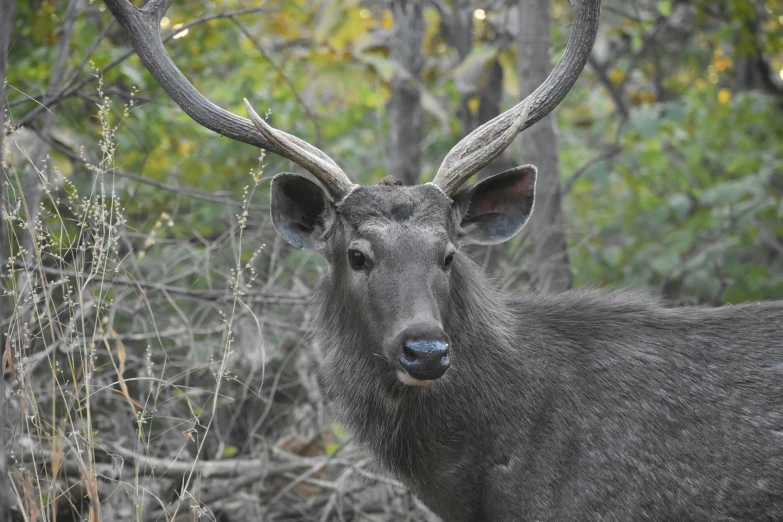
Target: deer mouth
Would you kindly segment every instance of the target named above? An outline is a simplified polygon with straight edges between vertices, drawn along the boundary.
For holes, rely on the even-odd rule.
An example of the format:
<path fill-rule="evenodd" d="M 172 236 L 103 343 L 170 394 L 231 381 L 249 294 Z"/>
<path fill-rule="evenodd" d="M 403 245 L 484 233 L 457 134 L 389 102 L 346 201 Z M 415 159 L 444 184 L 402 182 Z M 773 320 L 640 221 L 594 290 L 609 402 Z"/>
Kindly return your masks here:
<path fill-rule="evenodd" d="M 407 386 L 421 387 L 425 387 L 431 384 L 433 380 L 422 380 L 414 378 L 409 375 L 405 372 L 401 370 L 397 370 L 396 373 L 398 380 Z"/>

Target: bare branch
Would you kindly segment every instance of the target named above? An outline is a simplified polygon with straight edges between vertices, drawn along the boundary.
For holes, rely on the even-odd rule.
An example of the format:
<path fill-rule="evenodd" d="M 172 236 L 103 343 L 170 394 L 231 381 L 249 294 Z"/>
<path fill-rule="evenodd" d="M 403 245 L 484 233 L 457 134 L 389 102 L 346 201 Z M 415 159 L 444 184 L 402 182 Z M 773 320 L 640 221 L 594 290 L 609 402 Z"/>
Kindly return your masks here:
<path fill-rule="evenodd" d="M 316 145 L 318 146 L 321 141 L 321 129 L 317 118 L 308 105 L 303 99 L 291 80 L 285 74 L 283 70 L 279 67 L 257 39 L 253 37 L 244 25 L 234 15 L 227 18 L 229 18 L 243 34 L 257 49 L 265 59 L 270 66 L 274 69 L 286 84 L 304 112 L 312 124 L 316 135 Z"/>
<path fill-rule="evenodd" d="M 599 80 L 604 86 L 608 92 L 621 116 L 621 124 L 629 118 L 630 114 L 624 95 L 622 87 L 615 84 L 608 75 L 607 69 L 607 65 L 600 63 L 591 55 L 588 62 L 595 72 Z"/>
<path fill-rule="evenodd" d="M 232 198 L 229 192 L 225 191 L 213 192 L 198 189 L 194 187 L 186 185 L 174 185 L 161 182 L 142 176 L 128 172 L 118 168 L 112 168 L 110 173 L 123 178 L 141 183 L 191 198 L 242 208 L 245 204 Z M 36 131 L 36 134 L 51 147 L 74 161 L 85 164 L 89 164 L 89 160 L 76 153 L 72 149 L 65 146 L 51 138 L 44 135 Z M 268 207 L 250 203 L 246 205 L 249 210 L 262 211 L 268 211 Z"/>
<path fill-rule="evenodd" d="M 63 88 L 52 99 L 43 98 L 37 107 L 16 121 L 13 128 L 19 128 L 29 124 L 44 111 L 63 100 L 77 95 L 84 86 L 94 82 L 109 70 L 120 64 L 136 52 L 131 50 L 120 55 L 99 70 L 95 74 L 85 78 L 76 85 L 72 85 L 78 75 L 73 73 Z M 202 16 L 183 25 L 161 39 L 164 44 L 173 39 L 174 36 L 185 30 L 206 22 L 217 19 L 228 18 L 241 15 L 269 11 L 262 7 L 256 7 Z M 100 34 L 93 43 L 76 71 L 78 73 L 94 51 L 93 46 L 97 46 L 101 38 Z M 33 98 L 28 98 L 14 102 L 12 106 L 31 101 L 38 101 Z"/>
<path fill-rule="evenodd" d="M 266 476 L 278 475 L 287 472 L 307 467 L 322 466 L 332 463 L 346 465 L 345 461 L 327 457 L 297 457 L 281 462 L 270 462 L 271 458 L 243 459 L 228 459 L 217 461 L 196 461 L 189 455 L 183 455 L 183 458 L 162 458 L 140 455 L 129 449 L 117 445 L 107 451 L 115 463 L 96 463 L 95 468 L 100 477 L 119 479 L 125 474 L 132 475 L 134 470 L 127 468 L 128 464 L 138 464 L 140 475 L 147 476 L 180 478 L 196 469 L 202 478 L 219 478 L 248 475 L 253 475 L 260 481 Z M 75 451 L 61 460 L 62 471 L 70 475 L 80 475 L 80 457 Z M 28 454 L 34 453 L 45 462 L 51 459 L 50 452 L 42 448 L 28 449 Z M 4 461 L 8 458 L 3 456 Z"/>
<path fill-rule="evenodd" d="M 31 267 L 33 258 L 40 260 L 40 253 L 35 225 L 43 199 L 45 186 L 48 173 L 44 163 L 51 149 L 45 140 L 40 146 L 33 148 L 28 157 L 28 162 L 23 169 L 19 189 L 23 194 L 21 200 L 25 210 L 28 231 L 22 237 L 22 249 L 24 253 L 23 267 Z M 61 87 L 65 74 L 66 64 L 71 47 L 71 38 L 85 0 L 70 0 L 64 14 L 60 28 L 60 37 L 56 50 L 54 62 L 50 70 L 50 76 L 46 94 L 54 93 Z M 23 270 L 17 284 L 19 291 L 17 303 L 25 302 L 32 289 L 32 271 Z M 51 136 L 56 123 L 54 111 L 48 110 L 41 118 L 39 133 L 46 138 Z"/>
<path fill-rule="evenodd" d="M 622 147 L 616 143 L 594 157 L 588 160 L 573 172 L 571 176 L 564 186 L 562 195 L 565 197 L 573 187 L 576 181 L 594 165 L 606 160 L 622 152 Z"/>
<path fill-rule="evenodd" d="M 195 289 L 135 279 L 120 275 L 111 275 L 107 273 L 106 281 L 99 281 L 95 284 L 110 282 L 113 285 L 119 285 L 137 288 L 142 294 L 151 291 L 159 291 L 203 301 L 216 302 L 224 302 L 234 300 L 232 293 L 219 290 L 201 289 Z M 270 292 L 262 290 L 243 290 L 243 301 L 248 303 L 271 304 L 281 304 L 300 305 L 307 301 L 308 295 L 304 294 L 280 292 Z M 79 275 L 74 271 L 68 271 L 46 266 L 40 266 L 35 268 L 48 275 L 59 277 L 75 277 Z M 24 265 L 18 263 L 15 268 L 24 269 Z"/>

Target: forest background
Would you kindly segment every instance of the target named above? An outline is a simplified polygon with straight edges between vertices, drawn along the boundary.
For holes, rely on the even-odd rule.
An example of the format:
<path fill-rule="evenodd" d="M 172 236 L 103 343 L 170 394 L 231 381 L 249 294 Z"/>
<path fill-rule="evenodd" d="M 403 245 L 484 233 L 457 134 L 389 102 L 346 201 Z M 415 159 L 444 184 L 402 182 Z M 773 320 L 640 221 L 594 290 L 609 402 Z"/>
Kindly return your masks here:
<path fill-rule="evenodd" d="M 0 371 L 0 520 L 428 520 L 432 518 L 400 484 L 382 473 L 350 444 L 349 434 L 332 421 L 317 379 L 306 300 L 325 262 L 317 255 L 290 247 L 275 234 L 268 215 L 269 181 L 277 172 L 302 170 L 283 159 L 200 128 L 170 100 L 140 63 L 101 0 L 0 0 L 0 104 L 3 108 L 0 246 Z M 528 162 L 539 166 L 539 195 L 533 222 L 509 244 L 473 253 L 499 286 L 511 290 L 557 292 L 584 286 L 637 289 L 660 296 L 673 307 L 688 304 L 717 305 L 783 297 L 783 0 L 604 0 L 597 44 L 576 86 L 554 114 L 527 131 L 480 176 Z M 245 96 L 277 127 L 313 143 L 335 159 L 356 183 L 373 183 L 390 174 L 408 183 L 430 181 L 446 153 L 460 138 L 531 93 L 563 53 L 572 17 L 566 0 L 285 0 L 176 0 L 159 24 L 172 60 L 207 99 L 241 116 Z"/>

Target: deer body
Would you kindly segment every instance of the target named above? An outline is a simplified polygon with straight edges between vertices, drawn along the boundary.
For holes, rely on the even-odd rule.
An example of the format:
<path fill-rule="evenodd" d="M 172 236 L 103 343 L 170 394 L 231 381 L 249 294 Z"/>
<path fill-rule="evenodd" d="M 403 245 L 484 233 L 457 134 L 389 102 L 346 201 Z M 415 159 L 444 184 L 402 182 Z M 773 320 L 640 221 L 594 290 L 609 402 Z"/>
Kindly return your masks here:
<path fill-rule="evenodd" d="M 576 291 L 556 296 L 513 296 L 494 290 L 467 256 L 459 252 L 453 263 L 449 296 L 443 311 L 444 328 L 451 341 L 452 365 L 448 372 L 425 387 L 403 385 L 369 347 L 376 343 L 374 331 L 364 331 L 361 315 L 339 268 L 330 268 L 317 293 L 318 322 L 314 332 L 321 352 L 323 382 L 338 417 L 387 469 L 403 479 L 430 508 L 446 521 L 478 520 L 662 520 L 783 520 L 783 303 L 777 302 L 719 308 L 665 308 L 656 301 L 636 294 Z"/>

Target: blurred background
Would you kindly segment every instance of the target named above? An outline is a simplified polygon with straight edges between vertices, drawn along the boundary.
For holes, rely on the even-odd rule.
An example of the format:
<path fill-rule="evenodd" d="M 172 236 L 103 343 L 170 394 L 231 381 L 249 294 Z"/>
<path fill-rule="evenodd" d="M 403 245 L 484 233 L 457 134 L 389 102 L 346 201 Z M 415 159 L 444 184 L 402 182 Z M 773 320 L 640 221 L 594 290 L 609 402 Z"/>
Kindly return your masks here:
<path fill-rule="evenodd" d="M 1 311 L 0 521 L 150 520 L 434 520 L 397 481 L 383 474 L 332 420 L 316 377 L 316 359 L 307 335 L 312 320 L 305 305 L 325 261 L 316 255 L 290 247 L 275 234 L 268 215 L 269 179 L 280 171 L 304 172 L 286 160 L 219 136 L 195 124 L 162 91 L 126 43 L 121 29 L 100 0 L 0 0 L 0 72 L 3 76 L 2 221 L 0 228 Z M 521 135 L 480 177 L 528 162 L 539 166 L 539 189 L 534 219 L 514 241 L 473 254 L 500 287 L 519 292 L 557 292 L 587 286 L 637 289 L 660 296 L 671 305 L 714 305 L 783 297 L 783 0 L 604 0 L 599 34 L 589 62 L 571 93 L 553 114 Z M 572 19 L 566 0 L 268 0 L 175 0 L 159 28 L 173 61 L 209 100 L 244 117 L 244 96 L 277 127 L 313 143 L 335 159 L 355 182 L 373 183 L 390 174 L 410 184 L 431 180 L 445 155 L 461 137 L 519 101 L 539 85 L 563 53 Z"/>

